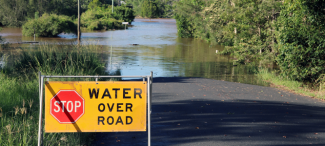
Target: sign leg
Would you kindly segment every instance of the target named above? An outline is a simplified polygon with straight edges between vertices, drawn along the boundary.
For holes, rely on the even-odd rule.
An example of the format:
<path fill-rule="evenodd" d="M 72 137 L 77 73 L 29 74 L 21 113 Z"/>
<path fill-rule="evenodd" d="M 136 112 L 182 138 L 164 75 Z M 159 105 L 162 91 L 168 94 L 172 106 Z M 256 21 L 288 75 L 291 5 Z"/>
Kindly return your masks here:
<path fill-rule="evenodd" d="M 150 88 L 149 93 L 150 91 L 150 96 L 151 98 L 152 94 L 152 89 L 153 77 L 153 73 L 151 70 L 150 77 Z M 152 112 L 152 99 L 150 98 L 150 113 Z"/>
<path fill-rule="evenodd" d="M 151 77 L 149 77 L 151 76 L 147 77 L 148 85 L 148 93 L 147 91 L 148 95 L 148 146 L 151 146 L 151 103 L 150 100 L 151 102 L 150 94 L 151 96 L 150 90 L 151 92 L 150 83 L 151 85 L 150 81 Z"/>
<path fill-rule="evenodd" d="M 42 136 L 43 134 L 42 129 L 43 131 L 42 126 L 42 118 L 43 102 L 43 79 L 45 79 L 41 76 L 41 72 L 39 72 L 39 96 L 40 104 L 39 119 L 38 137 L 38 146 L 41 146 L 42 144 L 42 140 L 43 136 Z"/>

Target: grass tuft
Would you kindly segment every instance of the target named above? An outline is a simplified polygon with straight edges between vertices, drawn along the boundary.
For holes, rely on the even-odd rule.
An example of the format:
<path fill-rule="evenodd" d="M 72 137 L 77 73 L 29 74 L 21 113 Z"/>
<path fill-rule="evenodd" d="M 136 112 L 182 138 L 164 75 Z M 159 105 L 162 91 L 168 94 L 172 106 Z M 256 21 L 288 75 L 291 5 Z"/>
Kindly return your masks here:
<path fill-rule="evenodd" d="M 291 80 L 287 78 L 285 78 L 276 74 L 275 70 L 271 72 L 266 69 L 259 69 L 259 71 L 257 74 L 257 76 L 261 78 L 263 80 L 270 83 L 274 86 L 280 88 L 291 91 L 295 93 L 307 96 L 320 98 L 321 99 L 325 99 L 324 92 L 325 94 L 324 86 L 323 88 L 321 87 L 325 85 L 324 84 L 324 80 L 320 80 L 323 82 L 316 84 L 307 84 L 302 82 L 294 81 L 296 80 Z M 319 89 L 319 91 L 317 90 L 315 89 Z M 320 86 L 318 85 L 322 85 L 322 86 Z"/>

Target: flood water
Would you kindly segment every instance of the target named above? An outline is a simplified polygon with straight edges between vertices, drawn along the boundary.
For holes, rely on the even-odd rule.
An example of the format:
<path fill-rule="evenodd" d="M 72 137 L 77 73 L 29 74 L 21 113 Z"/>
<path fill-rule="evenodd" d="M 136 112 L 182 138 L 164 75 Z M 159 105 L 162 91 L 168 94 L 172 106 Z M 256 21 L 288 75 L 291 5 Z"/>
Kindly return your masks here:
<path fill-rule="evenodd" d="M 133 26 L 126 30 L 119 30 L 87 32 L 82 32 L 81 41 L 82 44 L 89 44 L 104 45 L 106 50 L 102 50 L 105 59 L 104 60 L 107 64 L 107 71 L 110 72 L 120 70 L 122 75 L 149 75 L 152 70 L 155 77 L 200 77 L 244 83 L 262 85 L 266 84 L 257 79 L 252 71 L 252 67 L 243 65 L 237 66 L 233 66 L 233 59 L 229 56 L 220 55 L 216 54 L 216 50 L 222 50 L 223 46 L 215 46 L 209 47 L 209 44 L 204 41 L 195 39 L 181 38 L 177 38 L 177 32 L 176 21 L 173 19 L 152 19 L 150 23 L 148 19 L 136 19 L 132 24 Z M 23 37 L 20 28 L 4 28 L 0 34 L 7 42 L 14 43 L 26 41 L 34 41 L 34 37 Z M 48 43 L 67 44 L 76 43 L 76 36 L 71 34 L 61 34 L 57 38 L 35 38 L 35 41 L 42 43 Z M 24 44 L 28 46 L 30 44 Z"/>

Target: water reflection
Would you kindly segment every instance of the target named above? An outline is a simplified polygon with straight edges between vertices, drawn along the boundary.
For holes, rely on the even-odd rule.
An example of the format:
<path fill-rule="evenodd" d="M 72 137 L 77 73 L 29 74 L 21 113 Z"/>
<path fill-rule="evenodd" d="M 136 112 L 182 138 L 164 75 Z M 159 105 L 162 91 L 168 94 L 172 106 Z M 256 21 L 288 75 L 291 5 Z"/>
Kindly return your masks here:
<path fill-rule="evenodd" d="M 113 64 L 107 69 L 111 70 L 120 69 L 123 76 L 124 75 L 148 75 L 149 71 L 153 71 L 155 77 L 172 77 L 176 76 L 181 77 L 201 77 L 227 81 L 261 85 L 265 85 L 264 83 L 257 79 L 252 70 L 256 67 L 240 66 L 233 66 L 233 60 L 228 56 L 218 55 L 215 53 L 217 49 L 220 50 L 224 48 L 221 46 L 209 47 L 206 43 L 198 40 L 186 39 L 179 39 L 175 45 L 166 45 L 158 48 L 156 47 L 140 46 L 128 48 L 112 48 L 112 57 L 109 57 L 108 63 Z"/>
<path fill-rule="evenodd" d="M 81 40 L 82 44 L 96 44 L 103 47 L 99 52 L 102 58 L 107 64 L 107 71 L 110 72 L 120 71 L 122 75 L 149 75 L 150 71 L 153 71 L 155 77 L 171 77 L 175 76 L 186 77 L 200 77 L 237 82 L 252 84 L 264 85 L 264 83 L 258 80 L 252 71 L 252 68 L 247 66 L 233 66 L 233 60 L 228 56 L 217 55 L 215 50 L 222 50 L 223 46 L 218 46 L 210 47 L 206 42 L 195 39 L 191 39 L 177 38 L 177 31 L 176 24 L 174 19 L 153 19 L 151 23 L 144 19 L 137 19 L 131 24 L 135 25 L 127 30 L 101 31 L 93 32 L 83 32 Z M 0 33 L 8 42 L 33 41 L 34 37 L 22 37 L 20 29 L 14 28 L 6 28 Z M 76 36 L 69 34 L 61 34 L 56 38 L 37 38 L 36 41 L 50 43 L 67 44 L 76 43 Z M 25 44 L 26 48 L 34 45 Z M 140 44 L 138 45 L 131 45 L 133 44 Z"/>

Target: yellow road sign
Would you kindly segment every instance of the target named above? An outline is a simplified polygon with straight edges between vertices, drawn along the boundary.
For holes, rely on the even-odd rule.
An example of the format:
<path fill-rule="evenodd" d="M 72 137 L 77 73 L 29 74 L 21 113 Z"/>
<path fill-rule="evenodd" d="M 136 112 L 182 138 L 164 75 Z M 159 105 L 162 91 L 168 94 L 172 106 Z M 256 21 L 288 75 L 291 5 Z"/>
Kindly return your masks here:
<path fill-rule="evenodd" d="M 117 132 L 140 131 L 146 131 L 147 86 L 147 82 L 138 81 L 120 82 L 103 81 L 93 82 L 76 81 L 74 82 L 66 81 L 68 82 L 51 81 L 45 83 L 45 132 Z"/>

